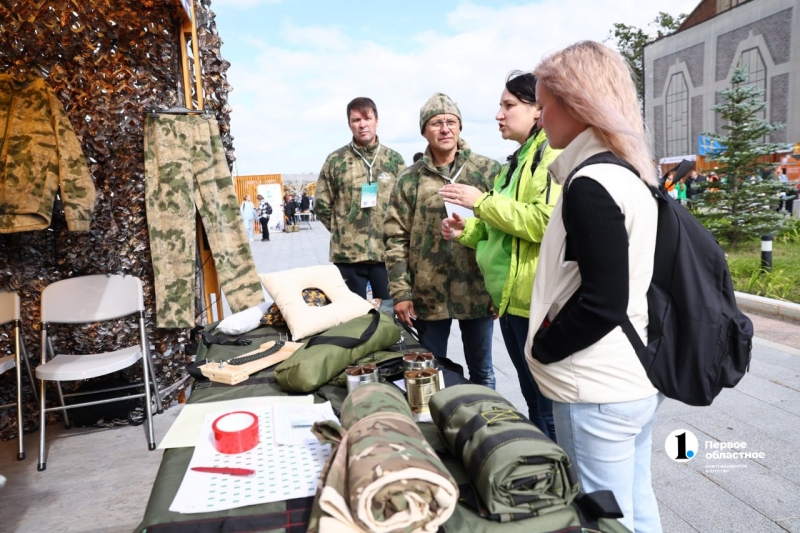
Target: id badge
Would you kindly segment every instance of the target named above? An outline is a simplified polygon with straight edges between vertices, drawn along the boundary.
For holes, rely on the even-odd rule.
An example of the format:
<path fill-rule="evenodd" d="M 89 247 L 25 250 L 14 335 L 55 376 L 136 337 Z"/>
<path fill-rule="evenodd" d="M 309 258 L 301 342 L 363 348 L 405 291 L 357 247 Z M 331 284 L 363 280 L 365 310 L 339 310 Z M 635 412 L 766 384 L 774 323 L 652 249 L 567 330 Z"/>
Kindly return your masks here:
<path fill-rule="evenodd" d="M 369 208 L 373 207 L 377 205 L 378 183 L 377 182 L 370 184 L 363 184 L 361 192 L 361 208 Z"/>

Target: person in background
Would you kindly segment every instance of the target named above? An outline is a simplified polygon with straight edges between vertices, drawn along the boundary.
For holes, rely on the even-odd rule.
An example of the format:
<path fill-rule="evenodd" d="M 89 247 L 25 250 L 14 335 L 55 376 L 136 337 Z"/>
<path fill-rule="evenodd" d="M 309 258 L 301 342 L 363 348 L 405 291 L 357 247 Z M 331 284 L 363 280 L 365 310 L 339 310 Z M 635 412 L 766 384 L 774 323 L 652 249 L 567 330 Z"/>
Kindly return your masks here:
<path fill-rule="evenodd" d="M 425 155 L 421 152 L 418 152 L 414 154 L 413 159 L 413 163 L 415 163 L 421 159 L 422 159 L 423 155 Z"/>
<path fill-rule="evenodd" d="M 270 241 L 268 222 L 272 213 L 272 206 L 266 201 L 262 195 L 257 195 L 257 200 L 259 201 L 258 210 L 258 217 L 262 230 L 262 241 Z"/>
<path fill-rule="evenodd" d="M 303 192 L 302 195 L 300 203 L 300 211 L 303 212 L 308 212 L 310 208 L 310 201 L 308 196 L 306 192 Z"/>
<path fill-rule="evenodd" d="M 246 194 L 244 200 L 241 205 L 240 210 L 242 217 L 247 237 L 250 241 L 254 241 L 254 223 L 258 218 L 258 214 L 249 194 Z"/>
<path fill-rule="evenodd" d="M 763 175 L 763 179 L 773 181 L 779 181 L 781 173 L 781 168 L 779 164 L 773 165 L 767 168 Z"/>
<path fill-rule="evenodd" d="M 538 127 L 539 110 L 535 98 L 536 77 L 532 74 L 515 71 L 508 76 L 500 100 L 500 109 L 496 116 L 502 138 L 516 141 L 520 145 L 494 180 L 494 188 L 485 194 L 475 187 L 456 183 L 445 185 L 440 192 L 444 200 L 474 210 L 475 217 L 463 219 L 456 214 L 446 219 L 442 226 L 443 237 L 460 243 L 476 250 L 476 258 L 499 320 L 500 327 L 507 350 L 517 372 L 521 390 L 528 406 L 529 419 L 546 435 L 556 441 L 551 400 L 541 394 L 525 359 L 524 348 L 527 337 L 531 294 L 541 240 L 561 190 L 560 186 L 552 182 L 547 167 L 560 152 L 549 147 L 545 132 Z"/>
<path fill-rule="evenodd" d="M 389 274 L 389 291 L 394 301 L 394 310 L 399 320 L 418 331 L 420 343 L 447 364 L 447 347 L 453 318 L 458 320 L 470 381 L 494 388 L 495 380 L 491 356 L 493 321 L 491 298 L 487 291 L 473 250 L 457 242 L 442 239 L 442 222 L 448 215 L 440 190 L 444 185 L 455 182 L 476 187 L 481 193 L 488 192 L 501 167 L 496 161 L 472 152 L 460 135 L 462 124 L 461 113 L 454 101 L 442 93 L 435 93 L 420 109 L 420 131 L 429 143 L 424 156 L 401 174 L 394 187 L 384 223 L 384 240 L 386 247 L 386 263 Z"/>
<path fill-rule="evenodd" d="M 677 199 L 682 205 L 686 205 L 687 199 L 687 177 L 685 176 L 680 179 L 675 187 L 677 191 Z"/>
<path fill-rule="evenodd" d="M 287 226 L 292 225 L 296 225 L 296 216 L 297 204 L 290 194 L 286 194 L 284 201 L 284 214 L 286 218 L 286 222 Z"/>
<path fill-rule="evenodd" d="M 694 188 L 694 184 L 700 181 L 696 170 L 691 170 L 686 181 L 686 193 L 687 201 L 691 201 L 695 194 L 696 194 L 696 190 Z"/>
<path fill-rule="evenodd" d="M 576 173 L 556 205 L 541 246 L 532 295 L 526 357 L 542 394 L 552 399 L 558 441 L 576 465 L 582 491 L 612 490 L 624 516 L 620 522 L 634 532 L 661 532 L 658 506 L 651 483 L 652 430 L 663 395 L 653 386 L 621 326 L 629 321 L 637 334 L 647 343 L 648 307 L 647 292 L 652 277 L 659 209 L 651 189 L 659 186 L 640 111 L 636 88 L 628 65 L 618 53 L 598 42 L 582 41 L 549 55 L 535 68 L 537 102 L 541 107 L 540 122 L 553 148 L 564 150 L 549 167 L 554 180 L 563 185 L 573 169 L 595 154 L 610 151 L 636 168 L 637 173 L 613 164 L 588 165 Z"/>
<path fill-rule="evenodd" d="M 375 103 L 370 98 L 358 97 L 348 103 L 346 110 L 348 125 L 352 135 L 351 141 L 328 156 L 320 173 L 315 193 L 315 214 L 331 234 L 329 259 L 340 271 L 349 290 L 366 299 L 367 283 L 371 284 L 373 299 L 382 301 L 382 310 L 390 313 L 393 305 L 389 296 L 383 237 L 383 221 L 396 178 L 406 168 L 401 154 L 380 143 L 377 133 L 378 113 Z"/>

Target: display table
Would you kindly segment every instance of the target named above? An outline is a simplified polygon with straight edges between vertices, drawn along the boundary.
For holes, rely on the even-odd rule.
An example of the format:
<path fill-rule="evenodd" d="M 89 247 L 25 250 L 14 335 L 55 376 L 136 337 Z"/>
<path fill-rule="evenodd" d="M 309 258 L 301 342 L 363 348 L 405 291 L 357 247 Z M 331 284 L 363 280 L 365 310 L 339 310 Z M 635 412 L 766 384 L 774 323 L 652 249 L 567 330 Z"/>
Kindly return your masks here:
<path fill-rule="evenodd" d="M 194 447 L 166 449 L 142 521 L 135 531 L 151 533 L 210 533 L 267 532 L 302 533 L 306 531 L 313 501 L 311 497 L 248 506 L 223 511 L 193 514 L 182 514 L 169 511 L 194 453 Z M 574 523 L 578 513 L 576 504 L 547 515 L 547 520 L 534 518 L 502 523 L 481 518 L 467 506 L 459 502 L 454 513 L 438 531 L 448 533 L 467 531 L 474 533 L 539 533 L 551 530 L 554 521 L 559 524 L 556 530 L 566 533 L 583 531 Z M 265 396 L 286 396 L 277 385 L 271 368 L 250 376 L 248 381 L 235 386 L 198 384 L 186 403 L 193 404 Z M 248 336 L 264 334 L 264 338 L 252 338 L 251 346 L 201 345 L 196 360 L 208 359 L 214 361 L 225 360 L 250 351 L 270 339 L 277 332 L 286 333 L 286 329 L 279 329 L 263 326 L 252 332 Z M 429 444 L 437 452 L 459 486 L 468 487 L 469 477 L 460 462 L 449 453 L 435 426 L 430 423 L 417 423 Z M 325 385 L 313 394 L 315 404 L 330 401 L 337 416 L 348 392 L 345 388 Z M 603 519 L 598 527 L 596 522 L 589 521 L 594 530 L 618 533 L 628 531 L 616 522 Z M 466 382 L 459 374 L 444 369 L 447 387 Z M 422 348 L 413 340 L 406 336 L 405 349 Z M 550 524 L 544 529 L 538 526 L 544 523 Z M 207 332 L 212 330 L 215 324 L 207 327 Z"/>
<path fill-rule="evenodd" d="M 297 212 L 295 215 L 300 222 L 304 222 L 303 221 L 307 224 L 309 229 L 313 229 L 311 224 L 310 223 L 312 214 L 309 210 L 305 212 Z"/>

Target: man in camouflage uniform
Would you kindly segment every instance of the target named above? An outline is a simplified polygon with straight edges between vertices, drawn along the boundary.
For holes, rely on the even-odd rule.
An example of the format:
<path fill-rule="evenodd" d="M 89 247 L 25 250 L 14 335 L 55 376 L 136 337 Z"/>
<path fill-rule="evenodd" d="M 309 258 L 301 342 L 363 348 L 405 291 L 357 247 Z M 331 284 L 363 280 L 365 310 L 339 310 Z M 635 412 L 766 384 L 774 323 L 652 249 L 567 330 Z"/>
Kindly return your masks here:
<path fill-rule="evenodd" d="M 491 358 L 493 320 L 491 299 L 485 288 L 483 277 L 476 262 L 474 251 L 456 242 L 444 240 L 441 235 L 442 220 L 448 217 L 439 189 L 446 184 L 456 182 L 474 186 L 485 192 L 491 190 L 494 178 L 500 171 L 500 165 L 495 161 L 472 152 L 464 140 L 460 139 L 461 115 L 457 105 L 446 95 L 436 92 L 420 110 L 420 131 L 429 143 L 423 157 L 406 170 L 398 179 L 391 198 L 384 225 L 389 288 L 398 318 L 418 330 L 420 342 L 439 359 L 446 358 L 448 340 L 452 319 L 459 319 L 465 356 L 472 382 L 494 388 L 495 380 Z"/>
<path fill-rule="evenodd" d="M 158 328 L 184 328 L 195 326 L 194 292 L 195 280 L 196 210 L 201 216 L 221 287 L 234 313 L 264 302 L 263 294 L 248 240 L 243 229 L 243 222 L 216 120 L 208 117 L 185 115 L 153 115 L 147 114 L 144 128 L 145 187 L 150 245 L 153 266 Z"/>
<path fill-rule="evenodd" d="M 82 148 L 63 106 L 52 88 L 41 78 L 17 79 L 9 75 L 0 75 L 0 123 L 5 127 L 0 133 L 0 157 L 3 163 L 0 173 L 0 234 L 47 229 L 50 225 L 56 193 L 60 188 L 66 224 L 70 231 L 89 232 L 95 203 L 95 189 Z"/>
<path fill-rule="evenodd" d="M 353 135 L 352 141 L 328 156 L 320 173 L 315 193 L 314 212 L 331 234 L 329 259 L 339 268 L 346 283 L 353 293 L 366 297 L 368 281 L 371 285 L 373 297 L 380 300 L 389 300 L 383 237 L 383 222 L 392 189 L 397 176 L 406 168 L 401 154 L 381 144 L 377 136 L 378 114 L 375 103 L 370 98 L 358 97 L 347 105 L 348 124 Z"/>

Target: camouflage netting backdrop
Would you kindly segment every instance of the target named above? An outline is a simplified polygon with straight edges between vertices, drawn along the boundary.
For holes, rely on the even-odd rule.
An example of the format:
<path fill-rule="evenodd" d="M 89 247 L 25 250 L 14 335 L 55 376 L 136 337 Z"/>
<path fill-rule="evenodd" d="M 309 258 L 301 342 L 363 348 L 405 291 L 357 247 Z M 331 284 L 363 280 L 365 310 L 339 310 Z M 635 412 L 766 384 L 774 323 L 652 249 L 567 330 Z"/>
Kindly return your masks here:
<path fill-rule="evenodd" d="M 144 282 L 148 332 L 160 390 L 176 383 L 183 377 L 189 330 L 156 329 L 153 278 L 145 213 L 143 146 L 143 121 L 145 109 L 185 106 L 182 86 L 178 4 L 172 0 L 0 0 L 0 72 L 22 77 L 43 76 L 54 89 L 69 116 L 88 161 L 98 196 L 90 233 L 69 233 L 57 204 L 52 225 L 48 230 L 0 235 L 0 289 L 16 290 L 21 298 L 24 342 L 34 368 L 40 358 L 40 293 L 48 284 L 65 278 L 100 273 L 115 273 L 136 275 Z M 234 161 L 227 95 L 230 89 L 225 76 L 230 64 L 220 56 L 221 43 L 208 0 L 195 0 L 206 107 L 217 114 L 229 165 Z M 110 351 L 137 342 L 137 329 L 114 325 L 54 328 L 56 348 L 89 352 Z M 38 408 L 24 379 L 24 427 L 28 432 L 38 426 Z M 16 416 L 12 408 L 0 410 L 0 441 L 16 437 Z M 15 402 L 15 372 L 0 375 L 0 404 Z M 0 355 L 12 353 L 11 328 L 0 326 Z M 124 373 L 132 381 L 140 380 L 140 366 L 136 365 Z M 177 389 L 163 399 L 166 406 L 174 399 Z M 62 416 L 58 412 L 47 415 L 50 423 Z M 48 398 L 55 401 L 56 395 L 48 390 Z"/>

